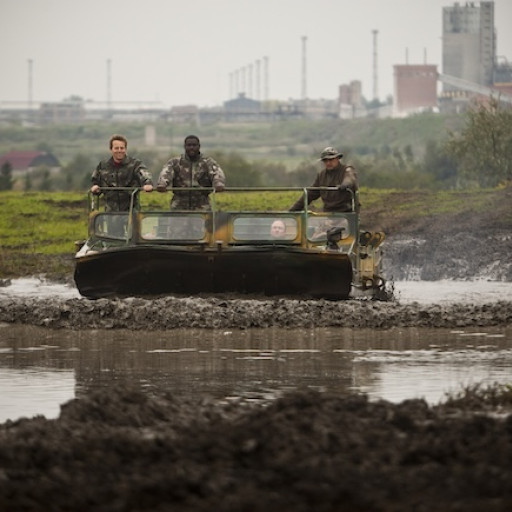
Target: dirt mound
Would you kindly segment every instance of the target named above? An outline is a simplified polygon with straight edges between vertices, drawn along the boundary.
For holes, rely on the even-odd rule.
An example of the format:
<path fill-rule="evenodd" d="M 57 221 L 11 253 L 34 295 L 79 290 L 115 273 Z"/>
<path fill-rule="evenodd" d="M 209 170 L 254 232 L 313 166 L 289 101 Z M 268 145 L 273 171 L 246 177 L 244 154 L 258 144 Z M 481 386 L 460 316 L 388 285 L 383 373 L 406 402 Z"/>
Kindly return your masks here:
<path fill-rule="evenodd" d="M 157 299 L 128 298 L 115 300 L 101 299 L 94 301 L 83 299 L 0 298 L 0 321 L 74 330 L 93 329 L 120 329 L 163 330 L 183 327 L 213 329 L 235 328 L 300 327 L 366 327 L 380 328 L 403 327 L 450 327 L 507 325 L 512 323 L 512 304 L 509 300 L 485 304 L 468 304 L 424 305 L 417 303 L 402 305 L 396 302 L 383 302 L 364 300 L 343 301 L 274 299 L 250 299 L 206 297 L 165 297 Z"/>
<path fill-rule="evenodd" d="M 202 401 L 179 400 L 169 395 L 151 397 L 134 390 L 118 389 L 99 391 L 83 399 L 67 403 L 56 421 L 39 418 L 4 424 L 0 431 L 2 459 L 0 506 L 2 510 L 62 511 L 66 510 L 139 511 L 246 511 L 291 510 L 296 512 L 352 510 L 437 511 L 507 511 L 512 505 L 512 417 L 491 415 L 467 410 L 468 404 L 475 408 L 475 400 L 430 408 L 423 400 L 410 400 L 396 405 L 383 401 L 371 402 L 364 396 L 333 397 L 313 392 L 295 392 L 265 406 L 240 403 L 225 405 Z"/>

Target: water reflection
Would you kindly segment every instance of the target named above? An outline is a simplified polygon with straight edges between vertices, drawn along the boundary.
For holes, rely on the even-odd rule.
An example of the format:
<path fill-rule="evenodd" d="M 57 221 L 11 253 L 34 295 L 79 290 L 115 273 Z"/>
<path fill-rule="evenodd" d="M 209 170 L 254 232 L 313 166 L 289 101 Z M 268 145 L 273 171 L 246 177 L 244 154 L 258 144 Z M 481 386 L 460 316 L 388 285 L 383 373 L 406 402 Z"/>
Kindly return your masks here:
<path fill-rule="evenodd" d="M 115 382 L 134 383 L 145 390 L 162 390 L 182 395 L 207 395 L 224 400 L 236 397 L 255 399 L 273 399 L 288 390 L 306 387 L 340 394 L 356 391 L 368 393 L 371 397 L 397 401 L 422 396 L 432 403 L 442 400 L 446 392 L 474 383 L 510 382 L 510 366 L 512 362 L 512 327 L 455 330 L 414 328 L 385 330 L 334 328 L 287 330 L 278 328 L 255 330 L 226 331 L 183 329 L 161 332 L 103 331 L 58 331 L 30 326 L 0 326 L 0 421 L 43 413 L 48 418 L 58 416 L 58 405 L 76 396 L 81 396 L 94 388 L 111 386 Z"/>

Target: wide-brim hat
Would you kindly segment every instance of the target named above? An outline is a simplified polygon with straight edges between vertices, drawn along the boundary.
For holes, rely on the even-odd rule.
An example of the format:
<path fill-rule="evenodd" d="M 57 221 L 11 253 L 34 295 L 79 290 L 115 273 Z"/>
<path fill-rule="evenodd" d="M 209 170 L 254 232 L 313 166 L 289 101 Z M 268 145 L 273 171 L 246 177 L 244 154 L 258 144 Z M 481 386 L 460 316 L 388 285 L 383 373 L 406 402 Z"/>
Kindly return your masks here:
<path fill-rule="evenodd" d="M 327 160 L 337 158 L 342 158 L 343 154 L 336 150 L 335 148 L 331 147 L 326 147 L 321 153 L 321 155 L 319 161 Z"/>

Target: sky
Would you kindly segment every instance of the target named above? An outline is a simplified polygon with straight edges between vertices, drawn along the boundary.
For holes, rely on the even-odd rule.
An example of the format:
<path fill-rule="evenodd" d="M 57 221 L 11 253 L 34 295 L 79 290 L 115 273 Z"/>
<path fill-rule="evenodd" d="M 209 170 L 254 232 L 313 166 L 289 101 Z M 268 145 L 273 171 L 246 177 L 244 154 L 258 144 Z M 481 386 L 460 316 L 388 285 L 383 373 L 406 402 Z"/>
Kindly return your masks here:
<path fill-rule="evenodd" d="M 245 90 L 256 99 L 264 99 L 263 58 L 268 57 L 268 98 L 280 100 L 301 99 L 303 91 L 303 47 L 302 38 L 306 36 L 306 96 L 313 99 L 333 99 L 337 97 L 339 85 L 360 79 L 366 99 L 374 99 L 374 62 L 377 66 L 376 94 L 381 101 L 393 94 L 393 64 L 435 64 L 442 73 L 441 43 L 442 27 L 442 8 L 455 5 L 453 0 L 77 0 L 0 0 L 0 103 L 14 101 L 60 101 L 73 95 L 97 102 L 158 102 L 165 107 L 193 104 L 203 107 L 220 105 L 242 90 L 242 75 L 245 74 Z M 512 61 L 512 0 L 495 0 L 495 25 L 497 32 L 497 54 Z M 256 82 L 256 63 L 262 61 L 259 88 Z M 374 61 L 374 29 L 376 32 L 377 59 Z M 249 69 L 252 65 L 254 79 L 249 82 Z M 235 84 L 236 74 L 239 78 L 238 89 Z"/>

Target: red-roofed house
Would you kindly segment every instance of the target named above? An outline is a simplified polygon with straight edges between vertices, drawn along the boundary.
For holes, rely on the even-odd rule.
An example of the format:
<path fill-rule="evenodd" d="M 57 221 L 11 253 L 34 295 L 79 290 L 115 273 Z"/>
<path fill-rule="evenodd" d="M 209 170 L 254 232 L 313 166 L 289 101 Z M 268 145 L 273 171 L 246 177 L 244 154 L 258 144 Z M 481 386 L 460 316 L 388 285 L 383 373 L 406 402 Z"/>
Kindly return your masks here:
<path fill-rule="evenodd" d="M 14 174 L 19 174 L 32 171 L 34 169 L 40 166 L 47 166 L 52 172 L 60 169 L 61 165 L 57 158 L 53 154 L 42 151 L 12 151 L 0 156 L 0 169 L 6 162 L 10 162 Z"/>

